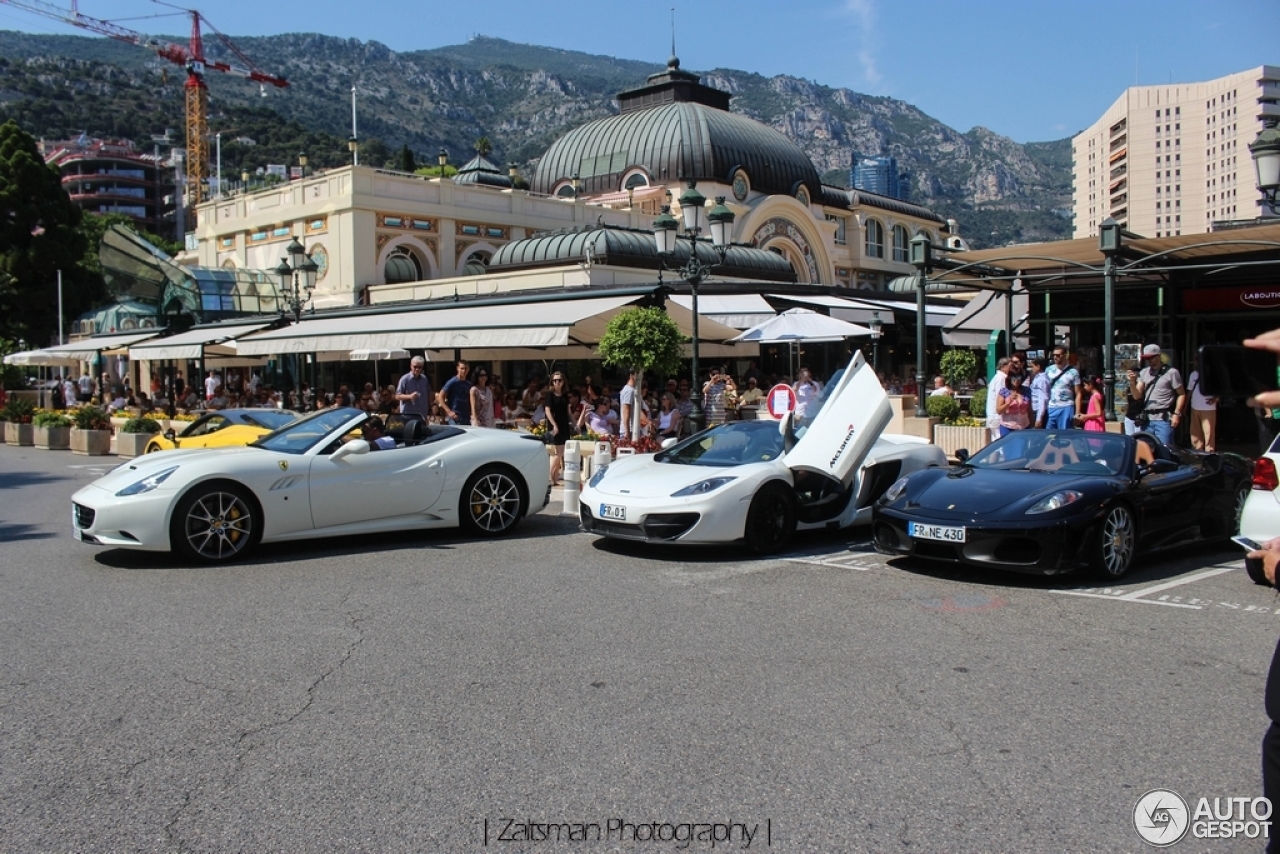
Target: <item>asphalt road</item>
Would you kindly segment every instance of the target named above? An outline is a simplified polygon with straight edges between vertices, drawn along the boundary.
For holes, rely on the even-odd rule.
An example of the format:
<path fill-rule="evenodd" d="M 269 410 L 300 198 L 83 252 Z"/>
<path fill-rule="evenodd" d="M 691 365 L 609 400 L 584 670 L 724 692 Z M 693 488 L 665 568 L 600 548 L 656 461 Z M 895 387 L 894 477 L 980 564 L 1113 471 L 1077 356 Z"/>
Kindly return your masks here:
<path fill-rule="evenodd" d="M 713 850 L 743 850 L 801 851 L 1137 851 L 1147 848 L 1133 827 L 1134 804 L 1149 789 L 1170 788 L 1188 800 L 1257 796 L 1265 673 L 1280 630 L 1280 599 L 1247 581 L 1235 546 L 1204 546 L 1141 562 L 1122 586 L 972 574 L 887 561 L 865 546 L 865 532 L 813 538 L 782 559 L 756 559 L 738 549 L 694 550 L 609 545 L 582 533 L 555 503 L 504 540 L 471 542 L 445 532 L 264 547 L 251 562 L 223 569 L 191 568 L 168 556 L 91 548 L 70 539 L 70 494 L 114 461 L 0 445 L 0 851 L 500 852 Z M 1259 841 L 1187 839 L 1173 851 L 1258 851 Z M 542 841 L 548 823 L 582 827 L 590 841 Z M 647 839 L 652 834 L 695 837 L 691 844 Z"/>

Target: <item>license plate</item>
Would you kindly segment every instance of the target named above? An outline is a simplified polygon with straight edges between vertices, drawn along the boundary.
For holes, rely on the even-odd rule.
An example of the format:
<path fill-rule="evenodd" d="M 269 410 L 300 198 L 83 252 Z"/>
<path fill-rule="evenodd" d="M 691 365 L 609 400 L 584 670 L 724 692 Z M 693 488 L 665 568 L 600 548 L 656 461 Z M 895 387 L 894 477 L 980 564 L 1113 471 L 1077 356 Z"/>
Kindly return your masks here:
<path fill-rule="evenodd" d="M 929 525 L 913 522 L 909 522 L 908 527 L 908 535 L 915 538 L 961 543 L 965 542 L 966 529 L 962 527 L 935 525 Z"/>
<path fill-rule="evenodd" d="M 601 504 L 599 512 L 600 518 L 621 521 L 625 521 L 626 517 L 626 507 L 619 505 Z"/>

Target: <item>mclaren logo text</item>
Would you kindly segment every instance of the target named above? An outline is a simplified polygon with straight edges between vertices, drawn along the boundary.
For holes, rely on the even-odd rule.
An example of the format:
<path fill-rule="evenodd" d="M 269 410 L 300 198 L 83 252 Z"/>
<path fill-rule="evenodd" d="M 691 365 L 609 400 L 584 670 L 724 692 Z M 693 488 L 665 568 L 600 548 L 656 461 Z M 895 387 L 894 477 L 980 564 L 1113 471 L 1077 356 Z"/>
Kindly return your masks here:
<path fill-rule="evenodd" d="M 856 433 L 854 425 L 850 424 L 847 430 L 846 435 L 829 462 L 829 468 L 835 468 L 836 464 L 845 451 Z"/>

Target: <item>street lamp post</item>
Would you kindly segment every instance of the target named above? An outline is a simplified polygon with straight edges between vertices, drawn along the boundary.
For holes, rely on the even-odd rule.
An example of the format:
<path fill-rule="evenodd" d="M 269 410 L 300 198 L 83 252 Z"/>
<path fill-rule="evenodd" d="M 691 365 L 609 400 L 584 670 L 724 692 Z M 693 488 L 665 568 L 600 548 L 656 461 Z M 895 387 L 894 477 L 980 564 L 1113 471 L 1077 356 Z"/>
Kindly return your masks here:
<path fill-rule="evenodd" d="M 675 273 L 690 286 L 692 305 L 691 399 L 693 408 L 690 418 L 696 433 L 705 425 L 702 389 L 699 371 L 698 286 L 715 269 L 724 264 L 736 215 L 726 206 L 724 196 L 716 197 L 716 205 L 705 215 L 711 234 L 711 242 L 716 260 L 708 262 L 699 258 L 698 247 L 705 244 L 699 237 L 706 198 L 696 190 L 696 181 L 690 180 L 679 201 L 684 227 L 683 237 L 688 241 L 688 259 L 682 266 L 675 260 L 675 252 L 678 241 L 678 223 L 671 214 L 669 206 L 663 206 L 661 214 L 653 223 L 656 246 L 663 268 Z"/>
<path fill-rule="evenodd" d="M 358 157 L 358 138 L 353 134 L 348 140 L 348 149 L 352 159 L 352 165 L 357 167 L 359 162 Z"/>
<path fill-rule="evenodd" d="M 1280 187 L 1280 130 L 1277 126 L 1280 122 L 1280 116 L 1268 115 L 1264 117 L 1264 128 L 1249 148 L 1255 166 L 1257 181 L 1257 188 L 1264 194 L 1260 204 L 1265 204 L 1272 214 L 1278 214 L 1280 202 L 1277 197 Z M 1263 101 L 1264 105 L 1273 105 L 1269 99 Z"/>
<path fill-rule="evenodd" d="M 298 160 L 300 171 L 300 178 L 305 179 L 307 174 L 308 158 L 306 154 L 299 154 Z"/>
<path fill-rule="evenodd" d="M 318 265 L 306 251 L 304 246 L 295 236 L 285 249 L 288 254 L 274 270 L 280 280 L 281 300 L 280 314 L 284 318 L 286 308 L 292 313 L 294 323 L 300 323 L 303 310 L 311 300 L 316 283 Z M 293 379 L 295 408 L 301 411 L 304 407 L 300 387 L 300 367 L 298 358 L 295 353 Z"/>
<path fill-rule="evenodd" d="M 439 176 L 442 182 L 445 176 L 445 171 L 448 161 L 448 151 L 442 147 L 438 150 L 437 158 L 439 169 Z"/>
<path fill-rule="evenodd" d="M 879 369 L 878 364 L 879 342 L 883 333 L 883 322 L 880 317 L 879 311 L 873 311 L 872 316 L 868 324 L 871 331 L 870 336 L 872 341 L 873 355 L 873 369 L 878 375 Z"/>

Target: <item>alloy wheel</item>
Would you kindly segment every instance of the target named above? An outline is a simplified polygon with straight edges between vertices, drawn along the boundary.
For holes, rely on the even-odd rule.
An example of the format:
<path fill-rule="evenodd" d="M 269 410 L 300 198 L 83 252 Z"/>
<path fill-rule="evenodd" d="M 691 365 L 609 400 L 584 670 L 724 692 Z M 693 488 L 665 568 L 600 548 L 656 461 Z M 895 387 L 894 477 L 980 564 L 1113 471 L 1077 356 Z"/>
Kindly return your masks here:
<path fill-rule="evenodd" d="M 239 554 L 252 540 L 254 520 L 250 507 L 241 496 L 231 492 L 221 491 L 211 491 L 195 498 L 183 519 L 183 535 L 191 551 L 198 557 L 212 561 L 226 560 Z"/>

